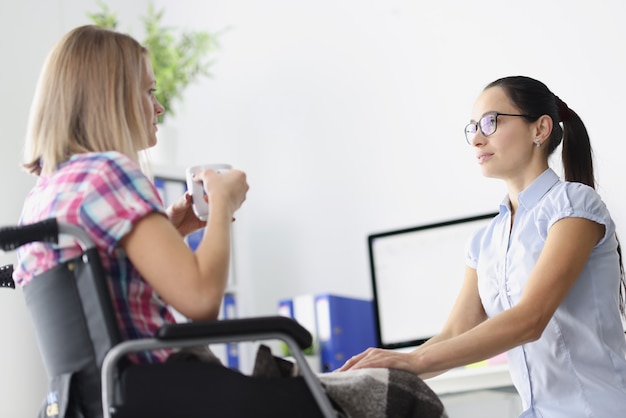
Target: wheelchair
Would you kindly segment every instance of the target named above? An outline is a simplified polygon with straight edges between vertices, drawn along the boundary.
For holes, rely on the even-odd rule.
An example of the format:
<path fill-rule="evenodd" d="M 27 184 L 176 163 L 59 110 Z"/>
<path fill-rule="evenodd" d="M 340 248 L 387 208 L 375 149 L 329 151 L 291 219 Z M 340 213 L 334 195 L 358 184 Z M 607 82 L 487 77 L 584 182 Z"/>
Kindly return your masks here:
<path fill-rule="evenodd" d="M 195 322 L 162 326 L 153 338 L 122 341 L 97 249 L 88 235 L 79 227 L 50 219 L 29 225 L 0 228 L 0 248 L 8 252 L 30 242 L 58 243 L 59 235 L 66 234 L 77 240 L 82 248 L 82 254 L 41 274 L 23 287 L 24 298 L 34 325 L 37 342 L 49 379 L 48 395 L 40 411 L 40 417 L 118 418 L 139 417 L 157 418 L 162 417 L 337 417 L 336 413 L 321 384 L 305 359 L 303 351 L 312 344 L 311 334 L 291 318 L 277 316 Z M 213 344 L 263 340 L 280 340 L 286 344 L 298 366 L 299 376 L 278 378 L 250 376 L 217 364 L 198 362 L 169 362 L 157 364 L 132 364 L 127 355 L 143 351 L 167 348 L 173 349 Z M 0 268 L 0 287 L 14 288 L 11 265 Z"/>

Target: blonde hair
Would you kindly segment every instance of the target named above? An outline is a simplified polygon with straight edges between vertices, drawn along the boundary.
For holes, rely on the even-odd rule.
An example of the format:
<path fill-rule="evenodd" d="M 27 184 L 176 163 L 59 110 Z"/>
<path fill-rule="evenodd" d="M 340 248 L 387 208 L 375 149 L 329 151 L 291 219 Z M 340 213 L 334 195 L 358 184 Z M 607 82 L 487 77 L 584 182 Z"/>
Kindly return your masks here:
<path fill-rule="evenodd" d="M 71 31 L 63 37 L 49 55 L 40 75 L 30 113 L 25 147 L 23 168 L 35 175 L 52 173 L 60 163 L 67 161 L 73 154 L 89 152 L 120 151 L 139 163 L 139 152 L 149 147 L 149 134 L 141 104 L 142 78 L 145 71 L 147 50 L 130 36 L 93 26 L 82 26 Z"/>

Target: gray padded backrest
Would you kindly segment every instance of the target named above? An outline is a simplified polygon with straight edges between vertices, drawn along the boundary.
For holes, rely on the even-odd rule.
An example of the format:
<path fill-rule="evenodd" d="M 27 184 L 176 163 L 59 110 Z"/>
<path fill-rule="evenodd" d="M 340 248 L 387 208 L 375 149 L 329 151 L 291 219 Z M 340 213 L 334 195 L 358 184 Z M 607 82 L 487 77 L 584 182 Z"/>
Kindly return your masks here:
<path fill-rule="evenodd" d="M 82 409 L 101 412 L 101 393 L 100 368 L 106 352 L 120 340 L 107 287 L 103 277 L 96 249 L 92 250 L 75 259 L 58 266 L 39 275 L 23 287 L 24 296 L 34 327 L 40 351 L 52 386 L 61 378 L 72 380 L 72 401 L 81 404 Z"/>

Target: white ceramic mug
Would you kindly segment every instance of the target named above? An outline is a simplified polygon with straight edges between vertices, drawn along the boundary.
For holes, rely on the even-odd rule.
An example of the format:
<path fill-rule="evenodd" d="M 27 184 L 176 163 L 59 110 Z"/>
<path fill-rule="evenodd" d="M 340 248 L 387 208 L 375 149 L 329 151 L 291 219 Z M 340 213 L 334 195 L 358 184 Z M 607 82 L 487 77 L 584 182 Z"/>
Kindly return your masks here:
<path fill-rule="evenodd" d="M 205 194 L 204 187 L 202 181 L 193 181 L 193 175 L 198 172 L 207 169 L 211 169 L 217 172 L 229 171 L 233 167 L 229 164 L 225 164 L 219 163 L 217 164 L 206 164 L 194 166 L 187 168 L 185 174 L 186 174 L 187 188 L 192 196 L 193 202 L 193 208 L 194 212 L 198 218 L 204 221 L 208 219 L 209 208 L 207 203 L 204 198 Z"/>

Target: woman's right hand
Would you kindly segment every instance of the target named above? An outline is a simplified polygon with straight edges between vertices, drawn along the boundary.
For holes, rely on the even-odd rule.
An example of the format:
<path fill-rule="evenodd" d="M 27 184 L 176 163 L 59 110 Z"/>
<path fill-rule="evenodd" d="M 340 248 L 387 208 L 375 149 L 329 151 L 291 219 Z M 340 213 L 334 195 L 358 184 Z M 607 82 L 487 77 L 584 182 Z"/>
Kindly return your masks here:
<path fill-rule="evenodd" d="M 242 171 L 234 169 L 221 172 L 209 169 L 195 173 L 194 180 L 198 181 L 202 181 L 209 207 L 209 213 L 214 206 L 222 205 L 231 215 L 240 208 L 246 197 L 249 186 L 247 182 L 246 174 Z"/>

